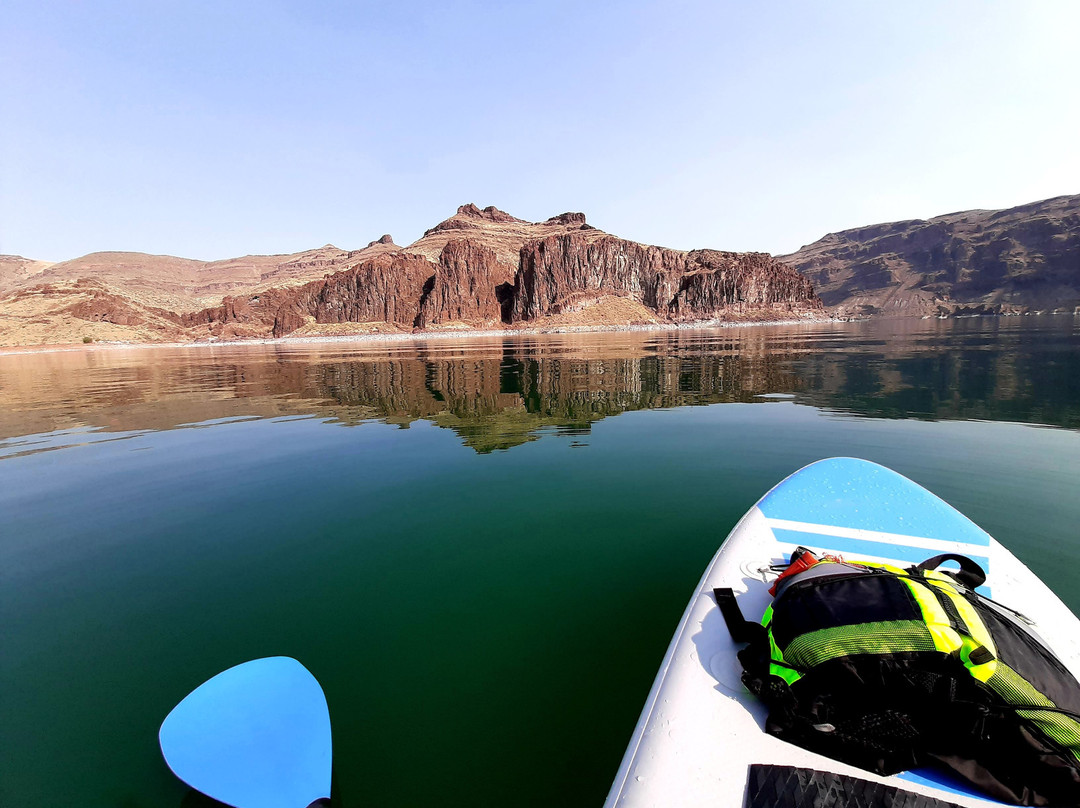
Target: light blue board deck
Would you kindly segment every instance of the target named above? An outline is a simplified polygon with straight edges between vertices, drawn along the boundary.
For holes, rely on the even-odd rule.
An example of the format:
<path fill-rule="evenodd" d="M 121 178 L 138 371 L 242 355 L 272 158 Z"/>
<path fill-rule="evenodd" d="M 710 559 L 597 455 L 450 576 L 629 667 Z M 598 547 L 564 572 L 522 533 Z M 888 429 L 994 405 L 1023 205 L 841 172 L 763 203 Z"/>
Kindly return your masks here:
<path fill-rule="evenodd" d="M 195 789 L 234 808 L 305 808 L 316 800 L 330 796 L 332 753 L 330 718 L 325 697 L 316 679 L 300 662 L 288 657 L 271 657 L 247 662 L 222 672 L 193 691 L 168 714 L 158 733 L 164 759 L 176 776 Z"/>
<path fill-rule="evenodd" d="M 897 472 L 869 461 L 852 458 L 832 458 L 811 464 L 787 478 L 766 495 L 757 506 L 766 517 L 827 527 L 873 531 L 911 537 L 956 542 L 970 547 L 958 551 L 977 562 L 990 575 L 989 534 L 943 500 Z M 853 557 L 869 556 L 916 564 L 941 552 L 892 540 L 888 542 L 799 531 L 775 527 L 771 530 L 778 541 Z M 989 597 L 992 591 L 985 584 L 977 590 Z"/>
<path fill-rule="evenodd" d="M 972 550 L 963 552 L 990 574 L 989 554 L 990 536 L 969 519 L 933 494 L 897 472 L 868 461 L 851 458 L 833 458 L 815 463 L 790 476 L 771 491 L 757 505 L 766 517 L 821 526 L 864 530 L 968 544 Z M 773 527 L 772 532 L 779 542 L 806 546 L 814 550 L 845 554 L 857 559 L 861 554 L 915 564 L 937 554 L 934 550 L 893 541 L 885 542 Z M 991 801 L 975 789 L 944 772 L 933 769 L 920 769 L 897 775 L 902 780 L 932 786 L 946 793 L 967 795 Z M 989 597 L 989 587 L 983 586 L 977 590 Z"/>
<path fill-rule="evenodd" d="M 792 475 L 767 494 L 757 506 L 768 517 L 844 528 L 861 529 L 986 546 L 991 542 L 988 534 L 945 502 L 917 484 L 890 469 L 868 461 L 851 458 L 832 458 L 812 464 Z"/>

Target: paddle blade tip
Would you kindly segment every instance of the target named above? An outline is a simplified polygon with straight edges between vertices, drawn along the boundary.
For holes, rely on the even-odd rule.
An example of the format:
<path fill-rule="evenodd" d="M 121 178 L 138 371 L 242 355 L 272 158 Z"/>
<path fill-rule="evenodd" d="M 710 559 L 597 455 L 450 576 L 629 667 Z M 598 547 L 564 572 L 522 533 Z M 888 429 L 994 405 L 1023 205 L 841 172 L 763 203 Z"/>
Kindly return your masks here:
<path fill-rule="evenodd" d="M 281 656 L 251 660 L 223 671 L 196 688 L 167 715 L 159 731 L 159 743 L 167 765 L 178 778 L 205 795 L 236 808 L 304 808 L 330 797 L 332 743 L 327 702 L 318 681 L 297 659 Z"/>

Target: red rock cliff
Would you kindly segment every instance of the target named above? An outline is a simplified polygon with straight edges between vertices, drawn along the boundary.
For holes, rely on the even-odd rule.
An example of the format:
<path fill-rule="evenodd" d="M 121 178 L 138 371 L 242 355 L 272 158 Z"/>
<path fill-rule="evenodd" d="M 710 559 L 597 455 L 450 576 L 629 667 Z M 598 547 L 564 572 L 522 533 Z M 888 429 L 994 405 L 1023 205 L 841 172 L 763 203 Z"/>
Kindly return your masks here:
<path fill-rule="evenodd" d="M 397 328 L 431 328 L 450 323 L 486 327 L 526 322 L 586 308 L 606 298 L 625 298 L 643 306 L 661 320 L 756 319 L 817 312 L 822 308 L 808 281 L 794 270 L 764 254 L 697 250 L 689 253 L 642 244 L 614 237 L 587 225 L 583 213 L 567 213 L 533 225 L 490 207 L 482 211 L 470 204 L 419 241 L 424 254 L 396 250 L 368 258 L 346 270 L 297 287 L 269 289 L 259 293 L 225 298 L 221 306 L 184 316 L 185 325 L 209 327 L 210 333 L 246 336 L 270 332 L 279 337 L 310 323 L 385 323 Z"/>
<path fill-rule="evenodd" d="M 419 315 L 424 286 L 432 275 L 432 263 L 422 257 L 404 253 L 389 253 L 364 261 L 349 269 L 297 287 L 270 289 L 260 293 L 239 297 L 226 297 L 220 307 L 213 307 L 185 317 L 185 325 L 241 324 L 253 333 L 270 331 L 275 336 L 282 336 L 296 330 L 310 318 L 321 324 L 378 322 L 413 327 Z M 237 335 L 248 335 L 242 331 Z"/>
<path fill-rule="evenodd" d="M 502 301 L 510 292 L 510 285 L 494 251 L 466 239 L 448 242 L 443 249 L 431 280 L 429 289 L 424 295 L 416 325 L 423 328 L 446 322 L 466 322 L 475 324 L 496 325 L 503 320 Z"/>
<path fill-rule="evenodd" d="M 774 308 L 817 310 L 821 307 L 808 280 L 766 254 L 698 250 L 688 253 L 639 244 L 610 236 L 576 233 L 545 238 L 523 245 L 514 292 L 513 319 L 525 321 L 569 310 L 608 295 L 627 297 L 643 304 L 663 318 L 674 320 L 697 320 Z"/>

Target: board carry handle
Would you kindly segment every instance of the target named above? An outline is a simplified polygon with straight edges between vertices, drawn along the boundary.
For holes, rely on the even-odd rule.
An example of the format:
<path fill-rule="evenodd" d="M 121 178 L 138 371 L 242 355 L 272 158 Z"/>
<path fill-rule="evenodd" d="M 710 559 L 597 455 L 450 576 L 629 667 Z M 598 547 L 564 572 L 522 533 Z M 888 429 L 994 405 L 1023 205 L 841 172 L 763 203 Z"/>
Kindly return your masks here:
<path fill-rule="evenodd" d="M 728 588 L 713 588 L 713 594 L 718 606 L 725 621 L 732 640 L 737 643 L 749 643 L 764 633 L 764 627 L 758 623 L 746 620 L 742 613 L 732 589 Z"/>
<path fill-rule="evenodd" d="M 946 561 L 956 561 L 960 566 L 960 571 L 948 570 L 942 570 L 961 584 L 973 590 L 985 583 L 987 575 L 980 565 L 969 557 L 953 553 L 946 553 L 935 556 L 924 561 L 912 568 L 915 572 L 920 573 L 935 569 Z"/>

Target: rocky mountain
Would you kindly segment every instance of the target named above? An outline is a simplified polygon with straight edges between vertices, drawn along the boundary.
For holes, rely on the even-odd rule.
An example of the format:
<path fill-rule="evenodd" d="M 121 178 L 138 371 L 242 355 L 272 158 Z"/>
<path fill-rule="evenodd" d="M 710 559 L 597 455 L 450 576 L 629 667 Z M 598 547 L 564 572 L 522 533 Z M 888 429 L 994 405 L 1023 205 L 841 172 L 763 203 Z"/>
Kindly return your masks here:
<path fill-rule="evenodd" d="M 93 340 L 151 341 L 350 334 L 438 329 L 554 328 L 724 320 L 762 320 L 818 317 L 825 313 L 841 316 L 943 316 L 1080 310 L 1080 195 L 1059 197 L 1001 211 L 970 211 L 921 220 L 879 224 L 835 233 L 778 260 L 766 254 L 695 250 L 687 252 L 646 245 L 613 236 L 590 226 L 582 213 L 565 213 L 538 223 L 521 220 L 496 208 L 467 205 L 404 248 L 387 235 L 351 252 L 331 245 L 290 255 L 248 256 L 211 262 L 138 253 L 103 252 L 56 264 L 0 255 L 0 345 L 54 344 Z"/>
<path fill-rule="evenodd" d="M 330 246 L 286 256 L 253 256 L 210 262 L 135 253 L 98 253 L 31 271 L 20 263 L 6 294 L 0 293 L 0 344 L 74 342 L 81 338 L 147 341 L 268 337 L 469 328 L 555 327 L 725 320 L 770 320 L 820 316 L 823 309 L 809 282 L 796 271 L 765 254 L 698 250 L 687 252 L 645 245 L 612 236 L 588 225 L 582 213 L 567 213 L 533 224 L 494 208 L 468 204 L 404 249 L 385 236 L 354 252 Z"/>
<path fill-rule="evenodd" d="M 407 248 L 358 262 L 349 269 L 297 287 L 226 297 L 221 304 L 184 317 L 184 326 L 205 329 L 204 335 L 236 337 L 327 332 L 326 326 L 363 326 L 372 330 L 396 330 L 687 321 L 714 319 L 739 320 L 787 319 L 818 314 L 822 308 L 806 278 L 765 254 L 698 250 L 690 253 L 645 245 L 611 236 L 586 224 L 584 214 L 569 213 L 531 224 L 496 209 L 466 205 Z"/>
<path fill-rule="evenodd" d="M 249 293 L 271 288 L 302 284 L 375 256 L 400 250 L 387 235 L 360 250 L 346 251 L 331 245 L 290 255 L 252 255 L 210 262 L 191 259 L 126 252 L 99 252 L 56 264 L 35 262 L 15 256 L 0 256 L 0 345 L 57 344 L 79 342 L 84 338 L 141 342 L 190 339 L 182 323 L 182 314 L 219 303 L 225 293 Z"/>
<path fill-rule="evenodd" d="M 974 210 L 919 220 L 880 224 L 834 233 L 779 259 L 808 277 L 824 304 L 840 315 L 909 316 L 1018 313 L 1034 311 L 1076 311 L 1080 305 L 1080 195 L 1058 197 L 1000 211 Z"/>

